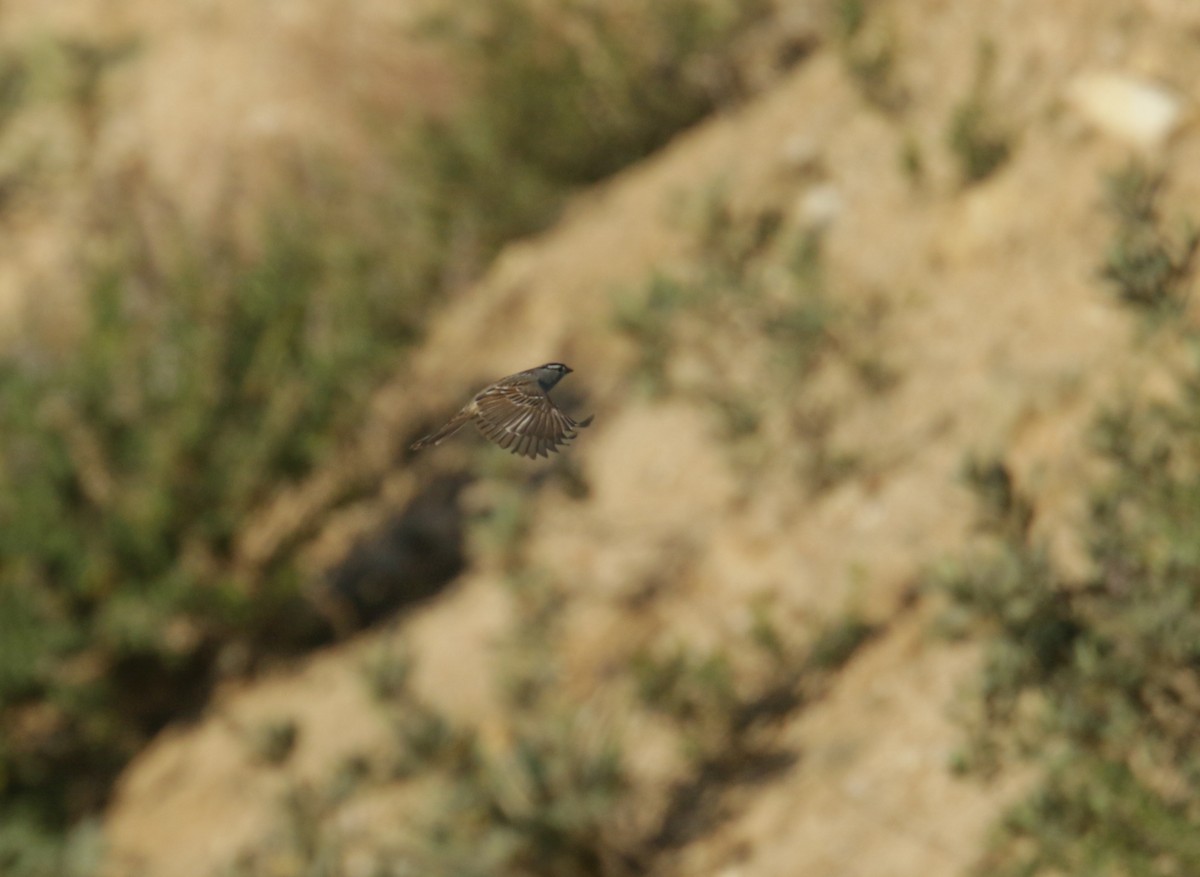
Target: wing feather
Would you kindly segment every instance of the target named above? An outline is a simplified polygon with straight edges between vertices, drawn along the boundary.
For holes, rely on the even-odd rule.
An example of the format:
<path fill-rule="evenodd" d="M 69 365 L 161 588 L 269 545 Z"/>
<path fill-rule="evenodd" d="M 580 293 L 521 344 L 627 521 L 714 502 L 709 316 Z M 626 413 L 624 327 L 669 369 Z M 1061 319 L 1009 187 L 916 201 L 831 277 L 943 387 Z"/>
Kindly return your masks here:
<path fill-rule="evenodd" d="M 481 433 L 504 449 L 531 458 L 548 455 L 573 438 L 581 426 L 559 409 L 536 381 L 532 380 L 500 384 L 489 388 L 478 395 L 474 401 L 477 411 L 476 423 Z"/>
<path fill-rule="evenodd" d="M 546 457 L 577 436 L 578 430 L 590 424 L 592 417 L 578 423 L 557 407 L 532 373 L 522 373 L 506 378 L 482 391 L 441 429 L 413 443 L 412 450 L 438 444 L 472 419 L 483 436 L 506 450 L 531 458 Z"/>

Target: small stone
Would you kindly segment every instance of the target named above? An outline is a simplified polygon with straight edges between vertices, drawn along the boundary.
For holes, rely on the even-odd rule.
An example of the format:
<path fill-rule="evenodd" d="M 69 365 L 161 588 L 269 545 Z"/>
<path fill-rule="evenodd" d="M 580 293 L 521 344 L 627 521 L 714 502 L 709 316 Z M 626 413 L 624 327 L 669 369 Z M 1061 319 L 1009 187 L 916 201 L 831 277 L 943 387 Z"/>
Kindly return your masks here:
<path fill-rule="evenodd" d="M 825 182 L 810 186 L 802 197 L 800 203 L 800 215 L 804 224 L 812 228 L 822 229 L 831 225 L 843 211 L 844 199 L 838 188 L 833 183 Z"/>
<path fill-rule="evenodd" d="M 1129 74 L 1108 72 L 1082 74 L 1073 80 L 1067 91 L 1068 102 L 1092 125 L 1105 134 L 1142 149 L 1151 150 L 1161 147 L 1178 127 L 1183 112 L 1181 100 L 1163 86 Z"/>

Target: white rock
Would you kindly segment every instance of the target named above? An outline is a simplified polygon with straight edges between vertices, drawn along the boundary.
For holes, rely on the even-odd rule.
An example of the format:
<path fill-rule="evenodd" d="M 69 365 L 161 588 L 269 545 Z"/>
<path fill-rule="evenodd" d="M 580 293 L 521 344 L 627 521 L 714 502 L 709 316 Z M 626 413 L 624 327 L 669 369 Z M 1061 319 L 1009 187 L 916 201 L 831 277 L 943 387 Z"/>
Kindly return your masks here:
<path fill-rule="evenodd" d="M 809 227 L 823 229 L 833 224 L 843 211 L 844 199 L 839 189 L 832 182 L 822 182 L 809 187 L 802 196 L 800 202 L 800 216 L 803 223 Z"/>
<path fill-rule="evenodd" d="M 1162 146 L 1179 125 L 1183 112 L 1182 103 L 1178 97 L 1162 86 L 1129 74 L 1110 72 L 1093 72 L 1078 75 L 1068 87 L 1067 98 L 1070 105 L 1091 124 L 1104 133 L 1134 146 L 1149 150 Z"/>

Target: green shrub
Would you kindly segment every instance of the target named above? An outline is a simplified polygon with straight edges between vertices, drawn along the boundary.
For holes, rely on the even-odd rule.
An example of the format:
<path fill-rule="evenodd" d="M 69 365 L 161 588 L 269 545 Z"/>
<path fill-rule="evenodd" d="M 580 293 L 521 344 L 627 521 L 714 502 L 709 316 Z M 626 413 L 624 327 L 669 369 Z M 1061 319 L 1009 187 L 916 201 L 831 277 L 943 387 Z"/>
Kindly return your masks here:
<path fill-rule="evenodd" d="M 447 715 L 418 696 L 409 686 L 411 660 L 402 650 L 382 653 L 367 676 L 395 730 L 395 747 L 387 756 L 393 771 L 384 781 L 399 779 L 425 783 L 427 805 L 406 825 L 372 839 L 380 854 L 379 874 L 544 875 L 582 877 L 633 873 L 628 867 L 632 839 L 625 830 L 632 798 L 620 740 L 597 709 L 564 694 L 559 674 L 562 598 L 560 589 L 537 577 L 510 580 L 518 620 L 500 648 L 496 682 L 504 697 L 502 741 L 486 742 L 479 729 Z M 375 681 L 381 666 L 391 666 L 386 694 Z"/>
<path fill-rule="evenodd" d="M 991 553 L 977 555 L 944 581 L 961 629 L 986 630 L 986 658 L 976 700 L 967 765 L 991 770 L 1013 755 L 1037 761 L 1045 772 L 1030 797 L 1009 815 L 979 872 L 990 875 L 1087 874 L 1187 874 L 1200 872 L 1200 760 L 1193 746 L 1200 732 L 1200 496 L 1200 372 L 1185 376 L 1179 402 L 1169 405 L 1130 405 L 1099 419 L 1098 448 L 1112 465 L 1112 476 L 1096 491 L 1084 533 L 1093 571 L 1081 580 L 1060 573 L 1024 525 L 1012 527 L 1010 517 L 987 514 L 997 541 Z M 1009 497 L 1008 508 L 1033 509 L 1026 497 Z"/>
<path fill-rule="evenodd" d="M 896 113 L 905 109 L 910 101 L 907 90 L 898 80 L 896 72 L 899 49 L 897 35 L 894 29 L 882 22 L 877 26 L 872 26 L 874 21 L 864 0 L 839 0 L 835 5 L 835 32 L 846 69 L 867 102 L 882 112 Z"/>
<path fill-rule="evenodd" d="M 1178 391 L 1171 402 L 1124 402 L 1096 418 L 1095 449 L 1108 464 L 1108 477 L 1091 491 L 1090 513 L 1080 536 L 1090 555 L 1090 570 L 1081 577 L 1067 576 L 1057 568 L 1034 534 L 1035 507 L 1002 464 L 971 463 L 967 473 L 981 500 L 981 523 L 993 541 L 990 552 L 976 555 L 943 580 L 958 628 L 986 630 L 985 662 L 970 723 L 971 739 L 963 766 L 992 771 L 1014 756 L 1040 764 L 1041 778 L 1027 798 L 1010 811 L 977 872 L 1002 877 L 1050 874 L 1151 875 L 1191 874 L 1200 871 L 1200 762 L 1193 745 L 1200 731 L 1200 473 L 1200 372 L 1195 357 L 1179 376 Z M 1162 231 L 1158 205 L 1163 178 L 1133 163 L 1108 179 L 1109 205 L 1118 227 L 1102 273 L 1125 302 L 1157 312 L 1177 309 L 1191 277 L 1197 236 L 1191 232 L 1178 244 Z M 1177 340 L 1194 351 L 1200 340 L 1187 326 L 1176 326 Z"/>
<path fill-rule="evenodd" d="M 378 314 L 359 288 L 331 298 L 329 270 L 306 245 L 301 230 L 279 227 L 256 265 L 208 265 L 205 273 L 185 265 L 141 285 L 127 261 L 97 268 L 83 335 L 66 353 L 9 357 L 0 374 L 0 715 L 14 724 L 35 713 L 54 733 L 10 734 L 0 756 L 0 801 L 31 798 L 46 818 L 60 825 L 103 799 L 106 782 L 147 735 L 203 692 L 220 648 L 240 641 L 253 655 L 286 652 L 329 636 L 296 589 L 303 575 L 286 556 L 259 573 L 239 570 L 235 550 L 240 531 L 272 490 L 313 470 L 351 426 L 395 353 L 397 320 Z M 230 280 L 200 283 L 201 273 Z"/>
<path fill-rule="evenodd" d="M 731 3 L 726 0 L 670 0 L 643 7 L 637 4 L 600 4 L 579 0 L 544 5 L 521 0 L 497 0 L 472 16 L 461 16 L 451 39 L 478 74 L 472 111 L 462 119 L 469 134 L 454 141 L 459 146 L 486 139 L 487 146 L 519 170 L 532 170 L 551 185 L 574 185 L 601 179 L 643 157 L 723 103 L 738 97 L 730 43 L 742 30 L 766 17 L 771 8 L 768 2 Z"/>
<path fill-rule="evenodd" d="M 995 46 L 985 40 L 978 48 L 975 74 L 971 89 L 955 107 L 946 130 L 946 142 L 959 164 L 960 175 L 964 183 L 973 184 L 982 181 L 994 173 L 1011 158 L 1015 137 L 996 119 L 995 97 L 992 93 L 992 78 L 995 61 Z"/>
<path fill-rule="evenodd" d="M 1112 288 L 1122 303 L 1155 312 L 1178 311 L 1185 301 L 1197 250 L 1200 245 L 1200 232 L 1186 222 L 1180 235 L 1171 235 L 1164 227 L 1160 203 L 1165 177 L 1135 160 L 1108 177 L 1106 196 L 1108 210 L 1117 226 L 1101 269 L 1101 276 Z"/>
<path fill-rule="evenodd" d="M 840 317 L 824 290 L 820 230 L 788 227 L 774 208 L 736 217 L 720 192 L 705 200 L 686 255 L 677 266 L 656 271 L 641 289 L 615 296 L 613 323 L 638 349 L 637 378 L 655 396 L 681 390 L 669 382 L 665 365 L 683 343 L 696 344 L 696 335 L 725 337 L 742 355 L 757 347 L 797 378 L 808 374 L 832 346 L 831 325 Z M 703 392 L 718 411 L 729 418 L 732 435 L 745 431 L 738 424 L 757 423 L 757 413 L 728 403 L 739 394 L 724 386 L 716 373 L 721 352 L 708 357 L 714 372 Z"/>
<path fill-rule="evenodd" d="M 409 863 L 422 873 L 545 875 L 580 877 L 629 873 L 624 866 L 615 834 L 622 806 L 628 806 L 628 783 L 618 750 L 583 726 L 584 719 L 573 721 L 561 716 L 545 717 L 518 731 L 510 747 L 495 753 L 482 753 L 470 767 L 455 774 L 437 815 L 424 826 L 417 843 L 409 848 Z"/>
<path fill-rule="evenodd" d="M 497 0 L 465 13 L 459 9 L 435 21 L 433 31 L 440 34 L 467 75 L 469 98 L 459 112 L 426 121 L 403 163 L 429 169 L 427 211 L 442 245 L 478 260 L 489 256 L 500 240 L 542 228 L 552 220 L 568 195 L 654 152 L 684 128 L 742 95 L 730 46 L 741 32 L 766 17 L 772 7 L 764 0 L 735 3 L 724 0 L 672 0 L 651 4 L 602 4 L 581 0 L 545 4 L 523 0 Z"/>

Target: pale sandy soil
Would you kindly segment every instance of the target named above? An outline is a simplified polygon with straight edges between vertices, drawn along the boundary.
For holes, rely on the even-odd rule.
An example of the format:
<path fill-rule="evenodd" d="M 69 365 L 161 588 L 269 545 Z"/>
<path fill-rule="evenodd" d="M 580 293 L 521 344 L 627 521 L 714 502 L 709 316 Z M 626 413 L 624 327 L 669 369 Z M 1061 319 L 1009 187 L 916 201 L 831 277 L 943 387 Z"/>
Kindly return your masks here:
<path fill-rule="evenodd" d="M 974 652 L 931 635 L 928 600 L 908 601 L 926 565 L 961 549 L 970 532 L 972 503 L 958 476 L 968 454 L 1003 454 L 1040 506 L 1038 525 L 1068 560 L 1074 553 L 1069 533 L 1090 471 L 1081 439 L 1094 406 L 1142 379 L 1148 358 L 1130 317 L 1106 296 L 1095 275 L 1111 229 L 1100 207 L 1103 175 L 1125 162 L 1131 147 L 1091 126 L 1065 99 L 1077 75 L 1098 70 L 1137 74 L 1173 89 L 1190 115 L 1200 74 L 1200 18 L 1187 2 L 898 0 L 876 4 L 870 22 L 896 44 L 895 78 L 910 95 L 909 109 L 890 116 L 866 103 L 836 46 L 826 45 L 758 98 L 687 133 L 661 153 L 578 200 L 558 227 L 506 250 L 479 285 L 440 312 L 422 349 L 379 399 L 352 463 L 379 476 L 379 495 L 330 519 L 313 564 L 336 558 L 351 534 L 409 495 L 431 471 L 464 460 L 462 448 L 397 464 L 392 451 L 430 412 L 443 410 L 478 378 L 552 359 L 567 360 L 597 422 L 570 451 L 591 491 L 581 503 L 553 484 L 535 494 L 524 562 L 568 591 L 565 685 L 580 694 L 605 691 L 611 669 L 636 641 L 719 640 L 746 627 L 748 599 L 765 594 L 799 633 L 849 610 L 880 624 L 882 634 L 855 656 L 825 697 L 797 713 L 777 733 L 799 755 L 793 767 L 736 796 L 731 819 L 673 854 L 681 873 L 755 877 L 820 874 L 914 877 L 963 874 L 1019 780 L 988 785 L 952 775 L 947 764 L 962 736 L 950 713 L 974 666 Z M 853 473 L 817 497 L 798 487 L 786 420 L 763 420 L 762 464 L 749 474 L 730 455 L 707 407 L 690 398 L 649 399 L 629 389 L 634 350 L 613 326 L 613 297 L 678 257 L 684 245 L 678 206 L 719 185 L 747 210 L 768 206 L 803 220 L 817 196 L 836 205 L 827 234 L 828 294 L 851 309 L 880 308 L 885 315 L 867 344 L 898 378 L 887 392 L 871 393 L 829 368 L 793 392 L 826 402 L 834 413 L 831 445 L 859 461 Z M 491 644 L 504 633 L 510 609 L 499 564 L 483 555 L 446 594 L 393 628 L 323 652 L 290 671 L 222 692 L 200 722 L 165 732 L 127 771 L 105 823 L 112 875 L 205 876 L 277 829 L 279 792 L 296 780 L 318 780 L 348 754 L 379 745 L 385 730 L 362 688 L 361 660 L 394 635 L 414 646 L 419 688 L 454 714 L 488 723 L 495 709 Z M 211 214 L 230 178 L 255 185 L 268 148 L 302 149 L 321 137 L 341 138 L 326 78 L 358 63 L 357 45 L 393 23 L 381 3 L 329 25 L 332 3 L 187 3 L 188 15 L 166 14 L 154 3 L 130 5 L 126 20 L 147 32 L 146 77 L 127 83 L 130 104 L 109 123 L 99 155 L 139 157 L 197 215 Z M 998 116 L 1017 133 L 1013 160 L 981 185 L 961 187 L 945 141 L 947 119 L 965 95 L 984 39 L 996 48 L 993 93 Z M 284 769 L 255 766 L 235 730 L 288 715 L 302 728 L 298 750 Z M 1148 157 L 1167 168 L 1181 208 L 1200 191 L 1200 137 L 1188 116 L 1170 142 Z M 276 500 L 244 547 L 249 556 L 297 517 L 320 512 L 328 474 Z M 673 361 L 679 380 L 713 367 L 735 371 L 747 362 L 733 339 L 717 336 L 710 362 Z M 408 62 L 367 54 L 360 92 L 369 100 L 380 72 Z M 401 801 L 346 816 L 350 831 L 366 831 Z M 901 156 L 916 144 L 925 172 L 917 185 L 903 170 Z M 213 73 L 213 54 L 241 74 L 237 88 Z M 767 368 L 750 374 L 748 389 L 784 378 Z M 655 579 L 663 579 L 648 606 L 630 599 Z M 47 212 L 28 232 L 50 237 L 54 216 Z M 230 162 L 251 169 L 230 177 Z"/>

